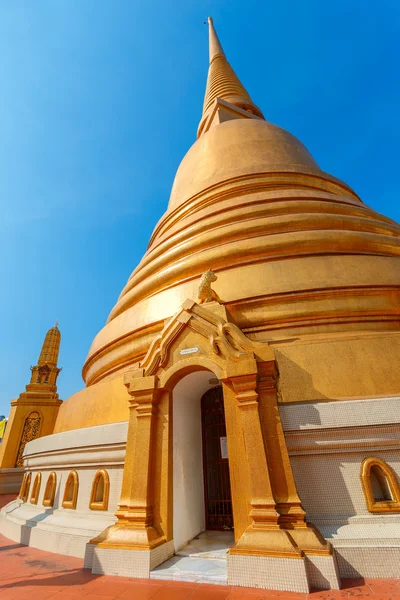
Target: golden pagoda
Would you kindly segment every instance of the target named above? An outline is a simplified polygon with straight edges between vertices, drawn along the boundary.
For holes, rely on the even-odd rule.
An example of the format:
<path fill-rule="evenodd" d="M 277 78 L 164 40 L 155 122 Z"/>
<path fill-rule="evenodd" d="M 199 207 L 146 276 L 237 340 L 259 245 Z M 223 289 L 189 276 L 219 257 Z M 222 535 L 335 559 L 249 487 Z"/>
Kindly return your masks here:
<path fill-rule="evenodd" d="M 311 588 L 340 588 L 341 577 L 398 577 L 400 552 L 400 451 L 398 415 L 400 407 L 400 302 L 400 225 L 368 208 L 347 184 L 322 171 L 300 140 L 266 120 L 229 64 L 209 18 L 210 66 L 197 139 L 182 161 L 175 176 L 168 207 L 155 228 L 144 257 L 132 273 L 105 325 L 94 339 L 82 371 L 86 387 L 61 405 L 52 436 L 28 443 L 23 461 L 34 482 L 32 508 L 25 479 L 19 499 L 2 509 L 0 531 L 15 540 L 22 526 L 32 527 L 30 545 L 84 557 L 92 572 L 139 577 L 173 577 L 171 556 L 195 556 L 200 543 L 225 540 L 224 573 L 219 580 L 235 585 L 307 592 Z"/>
<path fill-rule="evenodd" d="M 57 324 L 47 332 L 44 340 L 37 365 L 31 368 L 31 379 L 24 392 L 16 399 L 11 402 L 11 411 L 5 436 L 0 447 L 0 494 L 19 492 L 23 475 L 23 453 L 27 443 L 39 437 L 53 433 L 55 423 L 59 408 L 62 403 L 58 396 L 56 382 L 61 369 L 57 366 L 61 335 Z"/>

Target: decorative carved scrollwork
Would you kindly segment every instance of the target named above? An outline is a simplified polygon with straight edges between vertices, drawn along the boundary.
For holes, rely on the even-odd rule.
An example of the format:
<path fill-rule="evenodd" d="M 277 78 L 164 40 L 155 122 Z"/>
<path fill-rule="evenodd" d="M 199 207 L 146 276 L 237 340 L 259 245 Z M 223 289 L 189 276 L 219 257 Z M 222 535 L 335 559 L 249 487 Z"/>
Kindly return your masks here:
<path fill-rule="evenodd" d="M 47 365 L 43 365 L 38 368 L 38 372 L 37 383 L 48 383 L 50 371 L 50 369 Z"/>
<path fill-rule="evenodd" d="M 35 439 L 39 436 L 41 419 L 40 415 L 37 411 L 33 411 L 27 416 L 25 420 L 20 442 L 16 461 L 15 466 L 17 468 L 23 468 L 23 454 L 26 444 L 31 441 Z"/>
<path fill-rule="evenodd" d="M 154 374 L 158 367 L 162 367 L 167 363 L 170 347 L 185 327 L 192 329 L 208 340 L 212 350 L 216 354 L 235 361 L 240 359 L 246 354 L 252 353 L 258 344 L 247 338 L 235 324 L 228 322 L 223 318 L 192 300 L 188 299 L 184 302 L 180 311 L 167 322 L 162 332 L 154 340 L 140 366 L 145 372 L 146 376 Z"/>

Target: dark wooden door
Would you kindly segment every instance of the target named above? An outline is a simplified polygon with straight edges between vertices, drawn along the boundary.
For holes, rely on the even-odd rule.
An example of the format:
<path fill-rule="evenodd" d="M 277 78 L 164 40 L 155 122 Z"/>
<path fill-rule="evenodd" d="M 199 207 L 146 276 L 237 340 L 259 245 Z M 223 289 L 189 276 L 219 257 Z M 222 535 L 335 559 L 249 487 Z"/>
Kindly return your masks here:
<path fill-rule="evenodd" d="M 227 454 L 226 433 L 222 387 L 216 387 L 205 393 L 201 401 L 203 448 L 203 465 L 205 496 L 206 530 L 233 530 L 233 521 L 230 482 L 229 467 Z"/>

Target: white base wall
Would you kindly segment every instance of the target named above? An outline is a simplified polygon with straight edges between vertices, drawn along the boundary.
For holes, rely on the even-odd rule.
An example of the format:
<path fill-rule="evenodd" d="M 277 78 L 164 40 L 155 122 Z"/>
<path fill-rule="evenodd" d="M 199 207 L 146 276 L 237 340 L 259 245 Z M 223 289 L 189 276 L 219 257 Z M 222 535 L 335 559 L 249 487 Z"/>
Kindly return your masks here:
<path fill-rule="evenodd" d="M 41 510 L 23 503 L 19 499 L 8 504 L 1 512 L 0 530 L 3 535 L 13 541 L 51 552 L 85 558 L 87 544 L 92 538 L 111 524 L 115 523 L 115 518 L 108 516 L 88 520 L 84 515 L 75 514 L 71 516 L 72 511 L 63 511 Z"/>
<path fill-rule="evenodd" d="M 116 520 L 115 516 L 121 491 L 127 432 L 127 422 L 78 430 L 43 437 L 27 444 L 24 457 L 25 469 L 32 473 L 30 496 L 36 474 L 40 472 L 42 476 L 41 486 L 37 505 L 17 499 L 5 506 L 0 513 L 0 532 L 11 540 L 48 551 L 85 558 L 88 542 Z M 107 511 L 90 510 L 89 505 L 93 479 L 99 469 L 107 470 L 110 482 L 109 502 Z M 78 472 L 79 486 L 76 510 L 61 507 L 65 484 L 72 469 Z M 54 506 L 50 508 L 43 507 L 43 498 L 48 476 L 53 471 L 57 474 L 57 483 Z"/>
<path fill-rule="evenodd" d="M 365 458 L 373 456 L 383 459 L 400 479 L 400 397 L 361 400 L 309 403 L 279 407 L 297 488 L 308 519 L 335 548 L 341 577 L 400 577 L 400 513 L 369 513 L 360 479 L 361 464 Z"/>

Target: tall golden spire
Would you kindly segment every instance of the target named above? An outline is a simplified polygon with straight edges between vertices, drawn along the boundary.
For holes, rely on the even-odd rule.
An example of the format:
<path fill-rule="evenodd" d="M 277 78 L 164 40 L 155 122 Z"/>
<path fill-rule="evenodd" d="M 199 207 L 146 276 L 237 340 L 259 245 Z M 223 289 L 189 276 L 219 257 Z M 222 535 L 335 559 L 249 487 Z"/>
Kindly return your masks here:
<path fill-rule="evenodd" d="M 227 60 L 214 27 L 212 18 L 208 17 L 209 29 L 209 48 L 210 62 L 203 108 L 203 115 L 199 129 L 199 135 L 201 134 L 202 126 L 212 106 L 217 98 L 221 99 L 259 117 L 263 118 L 262 112 L 252 101 L 249 94 L 240 81 L 236 74 Z"/>
<path fill-rule="evenodd" d="M 212 17 L 208 17 L 209 29 L 209 58 L 210 64 L 217 55 L 222 55 L 225 59 L 225 54 L 222 47 L 215 29 L 213 23 Z"/>
<path fill-rule="evenodd" d="M 53 328 L 52 328 L 47 332 L 41 351 L 38 362 L 38 366 L 42 366 L 46 364 L 50 366 L 56 366 L 57 364 L 60 345 L 61 337 L 57 322 L 56 323 Z"/>

